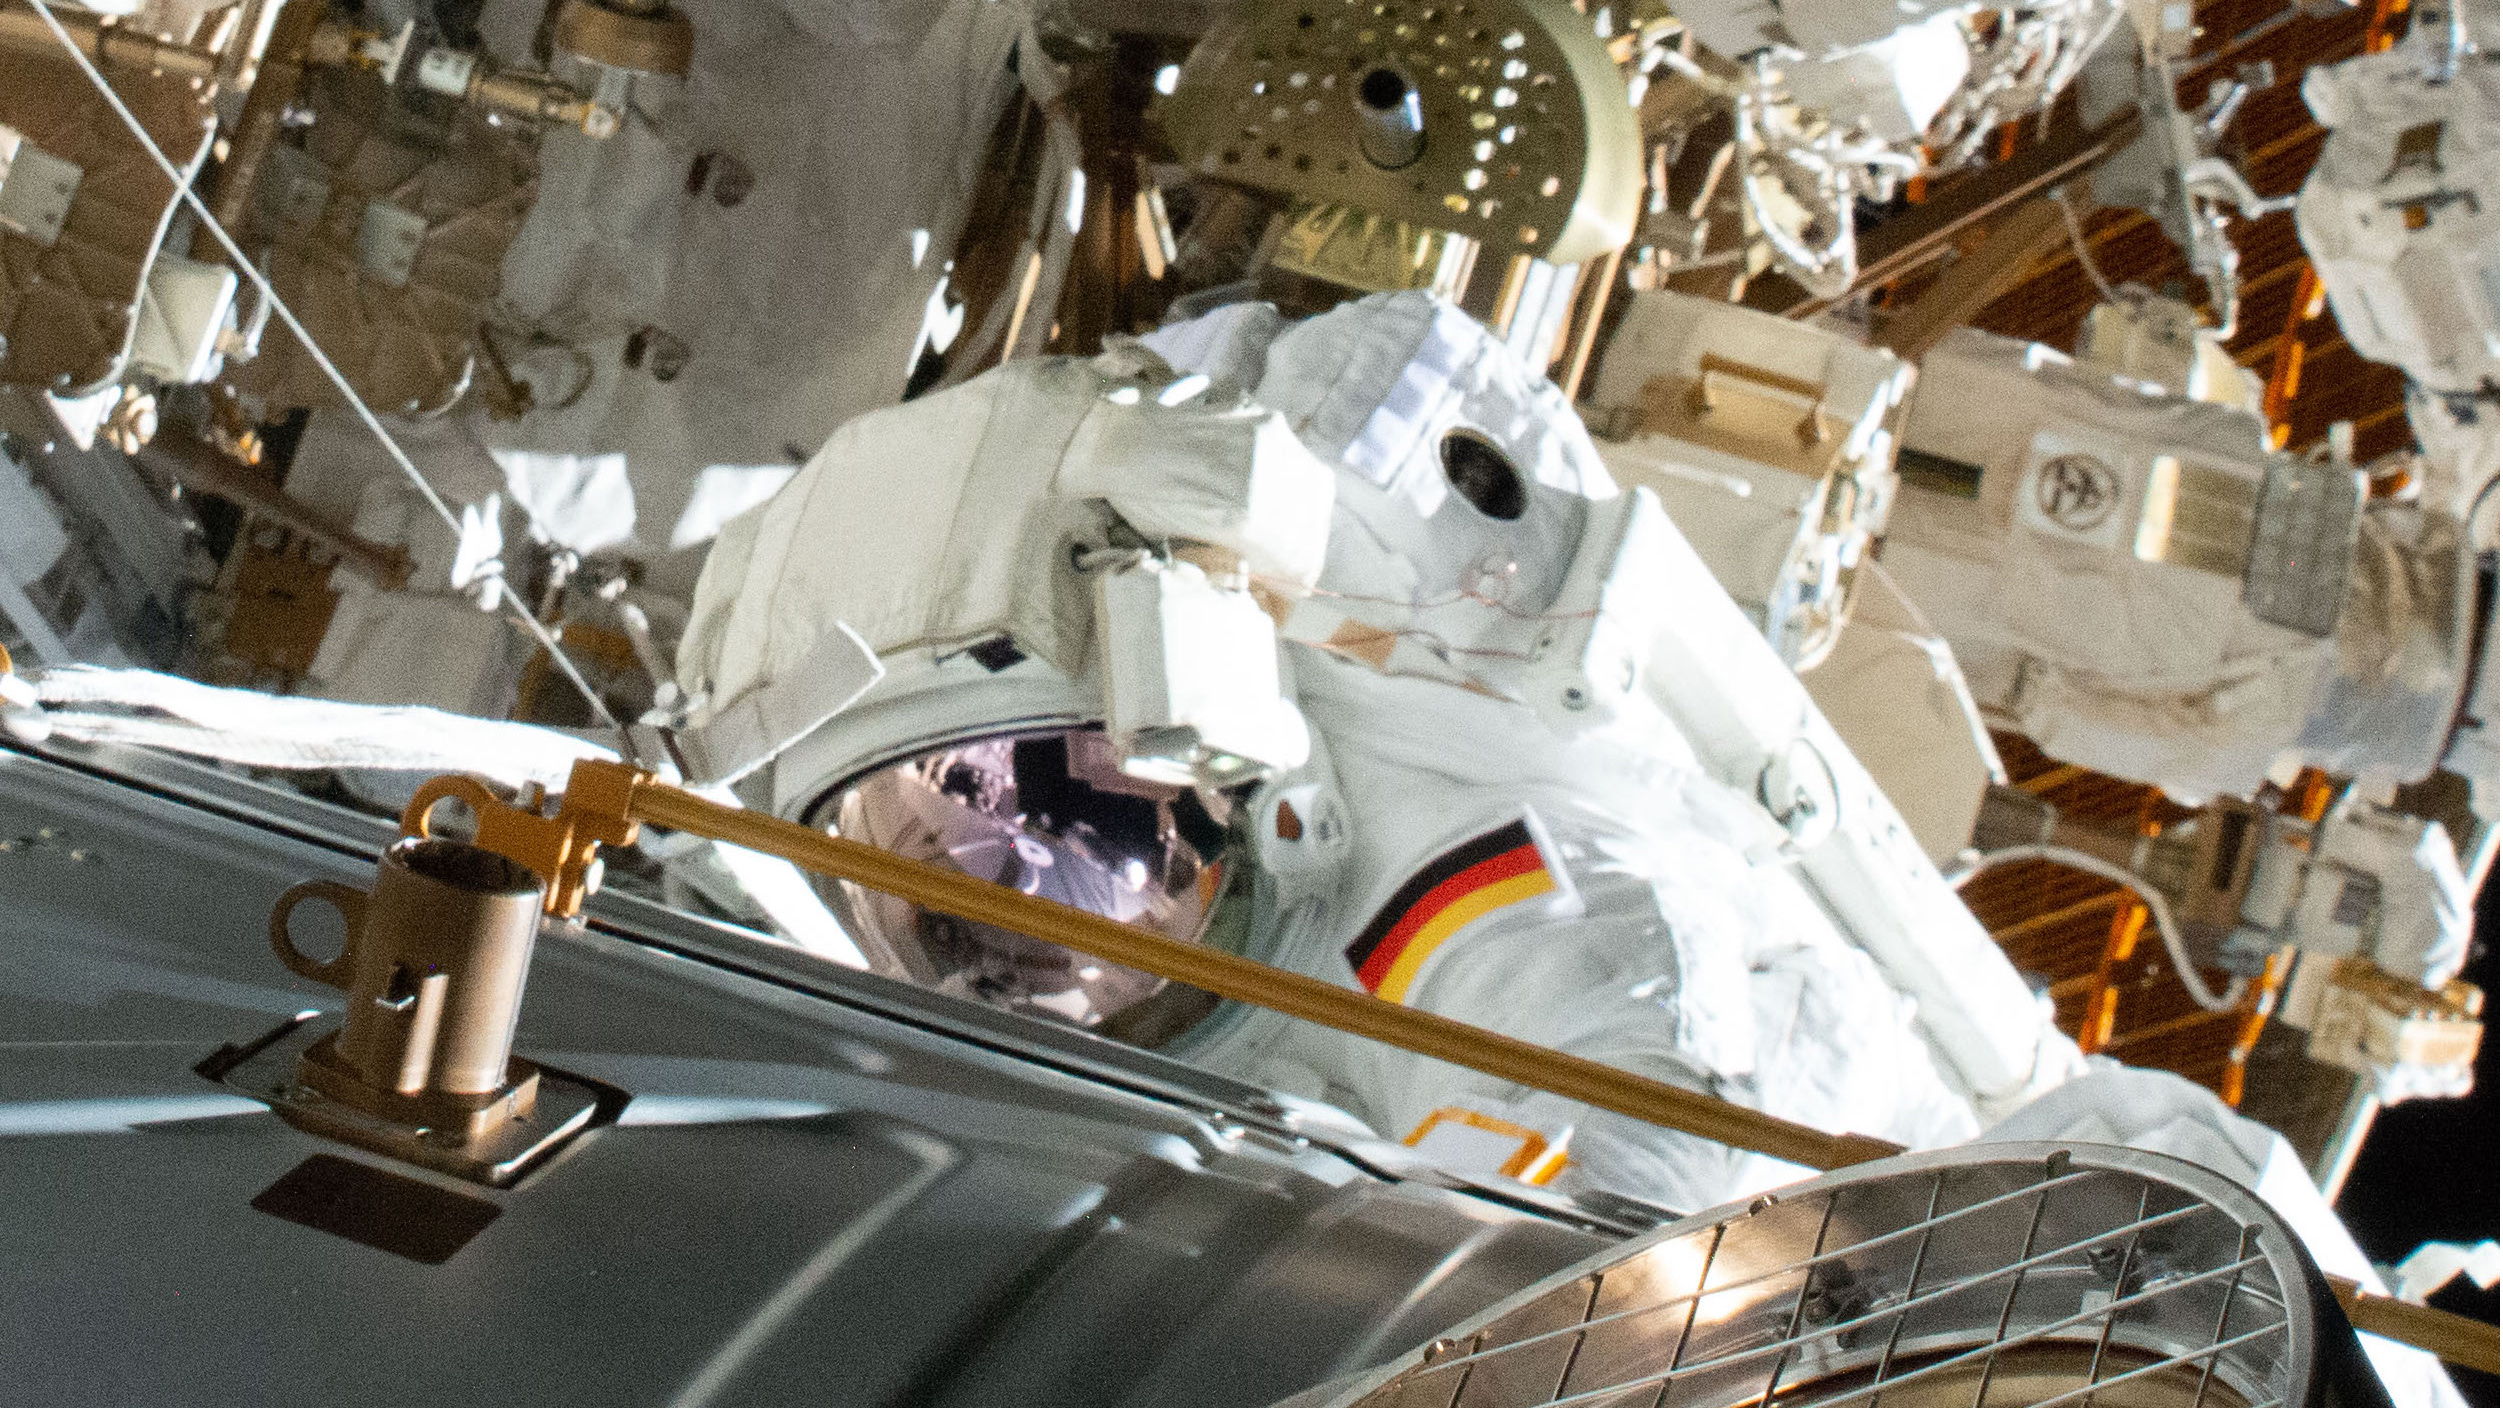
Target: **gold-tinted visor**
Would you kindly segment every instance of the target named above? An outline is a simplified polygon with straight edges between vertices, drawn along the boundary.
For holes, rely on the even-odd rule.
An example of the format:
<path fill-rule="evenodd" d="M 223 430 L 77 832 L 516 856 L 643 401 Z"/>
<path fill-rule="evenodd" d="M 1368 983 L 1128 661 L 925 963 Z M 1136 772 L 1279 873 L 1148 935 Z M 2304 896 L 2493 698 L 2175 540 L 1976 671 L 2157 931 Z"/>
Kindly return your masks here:
<path fill-rule="evenodd" d="M 1079 728 L 1005 734 L 955 741 L 873 769 L 838 786 L 811 810 L 809 821 L 839 835 L 1178 939 L 1199 941 L 1221 903 L 1238 839 L 1230 797 L 1126 776 L 1099 728 Z M 996 927 L 933 912 L 846 882 L 818 880 L 819 891 L 877 966 L 891 975 L 1008 1010 L 1060 1020 L 1152 1044 L 1207 1009 L 1194 993 L 1166 993 L 1168 981 Z"/>

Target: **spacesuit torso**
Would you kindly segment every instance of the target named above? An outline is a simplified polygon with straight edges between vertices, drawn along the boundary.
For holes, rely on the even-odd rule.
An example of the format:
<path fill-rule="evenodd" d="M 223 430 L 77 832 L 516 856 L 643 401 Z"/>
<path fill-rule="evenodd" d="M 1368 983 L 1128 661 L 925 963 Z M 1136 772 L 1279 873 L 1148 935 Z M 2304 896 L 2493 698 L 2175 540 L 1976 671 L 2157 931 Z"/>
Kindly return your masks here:
<path fill-rule="evenodd" d="M 1790 866 L 1789 834 L 1756 797 L 1713 778 L 1669 720 L 1641 709 L 1600 730 L 1560 733 L 1530 704 L 1540 638 L 1554 631 L 1568 568 L 1616 487 L 1555 389 L 1528 377 L 1466 318 L 1420 297 L 1372 300 L 1282 332 L 1263 348 L 1254 401 L 1279 412 L 1340 477 L 1326 562 L 1314 589 L 1283 614 L 1294 697 L 1316 736 L 1316 759 L 1279 785 L 1318 779 L 1343 817 L 1344 852 L 1335 865 L 1281 891 L 1260 957 L 1410 1005 L 1817 1124 L 1926 1146 L 1970 1137 L 1974 1118 L 1913 1029 L 1910 1002 L 1847 939 Z M 1222 1016 L 1181 1046 L 1190 1057 L 1293 1092 L 1343 1102 L 1392 1136 L 1420 1129 L 1440 1111 L 1464 1111 L 1569 1140 L 1574 1164 L 1562 1177 L 1682 1205 L 1784 1178 L 1746 1156 L 1260 1011 Z M 1268 323 L 1250 320 L 1212 363 L 1240 369 Z M 1147 339 L 1185 363 L 1205 356 L 1186 331 Z M 1737 614 L 1720 593 L 1678 609 Z"/>

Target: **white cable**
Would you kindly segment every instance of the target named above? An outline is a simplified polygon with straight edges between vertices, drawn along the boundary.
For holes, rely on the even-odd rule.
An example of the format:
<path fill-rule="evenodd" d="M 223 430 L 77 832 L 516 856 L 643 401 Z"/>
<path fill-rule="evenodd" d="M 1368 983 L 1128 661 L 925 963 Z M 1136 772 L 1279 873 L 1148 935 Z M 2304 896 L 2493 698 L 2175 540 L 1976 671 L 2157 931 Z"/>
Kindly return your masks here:
<path fill-rule="evenodd" d="M 2234 1010 L 2246 994 L 2249 980 L 2236 976 L 2221 995 L 2210 990 L 2202 980 L 2171 915 L 2164 897 L 2128 870 L 2072 848 L 2046 844 L 2022 844 L 1980 854 L 1944 874 L 1951 887 L 1959 889 L 1984 870 L 2017 860 L 2043 860 L 2098 876 L 2129 889 L 2145 904 L 2181 983 L 2194 1002 L 2205 1011 L 2221 1013 Z"/>
<path fill-rule="evenodd" d="M 383 446 L 400 470 L 409 477 L 438 517 L 457 535 L 460 531 L 459 518 L 421 474 L 326 354 L 319 348 L 290 307 L 279 297 L 266 275 L 252 262 L 200 199 L 190 180 L 174 165 L 57 18 L 46 0 L 27 0 L 73 60 L 228 255 L 236 268 L 251 282 Z"/>
<path fill-rule="evenodd" d="M 2105 303 L 2119 303 L 2118 296 L 2099 269 L 2085 240 L 2082 225 L 2066 189 L 2062 188 L 2055 195 L 2073 251 L 2080 265 Z"/>
<path fill-rule="evenodd" d="M 46 0 L 27 0 L 54 36 L 218 243 L 238 270 L 250 281 L 385 450 L 392 461 L 456 538 L 462 532 L 460 519 L 418 469 L 276 291 L 267 276 L 247 256 L 197 194 L 191 181 L 174 165 L 53 13 Z M 631 741 L 629 733 L 562 650 L 553 632 L 517 603 L 511 615 L 522 622 L 601 721 Z"/>

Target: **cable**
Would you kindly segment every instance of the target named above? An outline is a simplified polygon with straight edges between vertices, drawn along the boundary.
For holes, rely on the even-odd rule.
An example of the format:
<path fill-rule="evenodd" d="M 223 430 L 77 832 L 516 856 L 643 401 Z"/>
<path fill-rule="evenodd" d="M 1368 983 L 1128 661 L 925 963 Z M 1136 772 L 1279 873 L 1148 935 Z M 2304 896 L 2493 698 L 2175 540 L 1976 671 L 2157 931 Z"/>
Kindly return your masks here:
<path fill-rule="evenodd" d="M 239 270 L 256 289 L 430 507 L 456 538 L 463 532 L 460 518 L 426 479 L 276 291 L 267 276 L 250 260 L 198 195 L 191 180 L 174 165 L 57 18 L 46 0 L 27 0 L 63 48 Z M 631 742 L 631 735 L 570 660 L 546 625 L 517 604 L 511 615 L 522 622 L 601 721 Z"/>
<path fill-rule="evenodd" d="M 2069 241 L 2077 260 L 2106 303 L 2119 303 L 2118 296 L 2099 269 L 2085 239 L 2082 226 L 2065 186 L 2055 193 L 2054 198 L 2059 206 Z"/>
<path fill-rule="evenodd" d="M 1951 888 L 1960 889 L 1982 871 L 2015 860 L 2042 860 L 2093 874 L 2129 889 L 2146 905 L 2178 977 L 2193 1001 L 2203 1010 L 2220 1013 L 2235 1010 L 2248 991 L 2248 979 L 2235 976 L 2221 995 L 2209 989 L 2201 978 L 2162 895 L 2126 869 L 2072 848 L 2046 844 L 2021 844 L 1980 854 L 1944 874 Z"/>
<path fill-rule="evenodd" d="M 252 262 L 200 199 L 189 179 L 174 165 L 57 18 L 46 0 L 27 0 L 72 59 L 213 236 L 238 269 L 255 287 L 404 473 L 420 491 L 431 509 L 455 535 L 461 531 L 459 517 L 430 485 L 329 358 L 314 341 L 292 310 L 278 295 L 266 275 Z"/>
<path fill-rule="evenodd" d="M 2499 484 L 2503 484 L 2503 473 L 2489 476 L 2473 497 L 2464 516 L 2472 530 L 2475 526 L 2474 521 L 2490 496 L 2495 495 Z"/>

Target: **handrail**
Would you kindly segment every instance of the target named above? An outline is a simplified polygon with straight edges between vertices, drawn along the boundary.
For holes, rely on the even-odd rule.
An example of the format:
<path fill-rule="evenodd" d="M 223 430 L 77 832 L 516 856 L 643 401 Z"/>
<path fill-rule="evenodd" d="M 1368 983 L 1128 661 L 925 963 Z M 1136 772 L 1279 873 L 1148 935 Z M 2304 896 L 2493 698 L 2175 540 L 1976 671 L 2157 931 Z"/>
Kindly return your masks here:
<path fill-rule="evenodd" d="M 437 777 L 419 789 L 402 820 L 409 835 L 429 835 L 430 814 L 444 800 L 460 800 L 479 816 L 478 841 L 547 878 L 551 913 L 572 914 L 595 884 L 598 845 L 631 843 L 638 823 L 649 823 L 780 857 L 817 874 L 858 884 L 958 918 L 996 926 L 1198 988 L 1653 1124 L 1824 1171 L 1902 1153 L 1898 1144 L 1855 1134 L 1838 1135 L 1212 948 L 1188 943 L 773 817 L 708 800 L 620 763 L 577 761 L 560 808 L 552 815 L 503 803 L 473 778 Z"/>
<path fill-rule="evenodd" d="M 2429 1351 L 2445 1361 L 2492 1375 L 2503 1370 L 2503 1339 L 2499 1339 L 2497 1326 L 2434 1307 L 2364 1291 L 2357 1282 L 2331 1274 L 2325 1278 L 2354 1329 Z"/>

